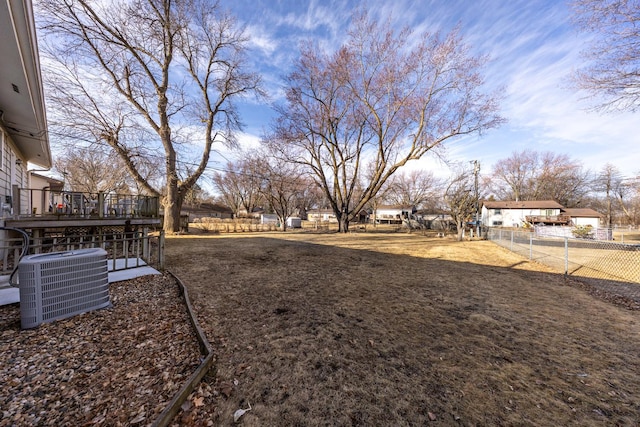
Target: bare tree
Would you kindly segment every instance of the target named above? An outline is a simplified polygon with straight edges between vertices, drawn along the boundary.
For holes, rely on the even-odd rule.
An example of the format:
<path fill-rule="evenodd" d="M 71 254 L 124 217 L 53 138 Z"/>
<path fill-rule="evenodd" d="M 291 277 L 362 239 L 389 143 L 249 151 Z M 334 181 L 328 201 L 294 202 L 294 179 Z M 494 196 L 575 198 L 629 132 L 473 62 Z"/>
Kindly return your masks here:
<path fill-rule="evenodd" d="M 585 54 L 589 64 L 577 72 L 577 82 L 579 87 L 600 98 L 596 108 L 602 110 L 622 110 L 637 111 L 640 106 L 640 44 L 640 9 L 637 0 L 574 0 L 572 4 L 574 12 L 574 20 L 580 29 L 595 35 L 591 44 Z"/>
<path fill-rule="evenodd" d="M 229 207 L 232 211 L 234 216 L 237 217 L 243 205 L 241 195 L 239 188 L 240 179 L 240 175 L 233 170 L 233 163 L 229 162 L 227 165 L 227 170 L 224 172 L 215 172 L 212 178 L 215 187 L 218 191 L 221 203 L 222 203 Z"/>
<path fill-rule="evenodd" d="M 371 220 L 372 220 L 374 227 L 377 227 L 379 220 L 377 217 L 378 209 L 382 206 L 390 202 L 390 196 L 394 182 L 394 177 L 390 177 L 381 187 L 377 193 L 372 197 L 369 200 L 366 206 L 372 214 Z"/>
<path fill-rule="evenodd" d="M 638 225 L 640 221 L 640 176 L 636 176 L 636 177 L 625 182 L 625 187 L 628 191 L 625 195 L 625 202 L 623 203 L 624 211 L 628 224 L 633 225 Z"/>
<path fill-rule="evenodd" d="M 638 225 L 638 216 L 640 212 L 640 187 L 637 179 L 627 181 L 623 181 L 616 192 L 617 203 L 618 202 L 624 216 L 627 224 Z"/>
<path fill-rule="evenodd" d="M 538 163 L 538 154 L 530 150 L 525 150 L 521 152 L 514 152 L 511 156 L 496 162 L 493 167 L 491 182 L 492 190 L 499 199 L 512 200 L 516 201 L 529 199 L 531 190 L 535 185 Z"/>
<path fill-rule="evenodd" d="M 538 177 L 533 200 L 543 200 L 547 199 L 554 200 L 566 207 L 575 207 L 581 204 L 582 200 L 591 190 L 590 183 L 592 179 L 592 173 L 588 170 L 584 169 L 580 161 L 572 159 L 567 154 L 558 154 L 550 152 L 543 152 L 540 156 L 540 163 Z"/>
<path fill-rule="evenodd" d="M 184 199 L 184 203 L 188 205 L 192 208 L 198 208 L 204 203 L 210 200 L 211 196 L 203 187 L 196 183 L 187 193 Z"/>
<path fill-rule="evenodd" d="M 262 176 L 262 180 L 261 193 L 270 207 L 277 216 L 282 231 L 286 231 L 288 218 L 292 217 L 300 205 L 298 205 L 307 183 L 304 179 L 304 174 L 299 165 L 287 161 L 281 157 L 277 156 L 266 155 L 266 156 L 255 157 L 255 165 L 260 169 Z"/>
<path fill-rule="evenodd" d="M 595 185 L 595 189 L 604 193 L 605 195 L 606 211 L 606 226 L 611 228 L 613 217 L 613 204 L 615 195 L 618 193 L 622 184 L 622 178 L 618 169 L 611 164 L 606 163 L 596 177 Z"/>
<path fill-rule="evenodd" d="M 308 173 L 299 176 L 300 185 L 297 202 L 296 204 L 299 210 L 301 215 L 306 214 L 310 209 L 322 207 L 324 196 L 321 189 L 311 177 L 310 177 Z"/>
<path fill-rule="evenodd" d="M 54 162 L 54 167 L 57 171 L 65 176 L 65 181 L 69 186 L 71 191 L 90 193 L 126 192 L 130 189 L 128 184 L 130 180 L 120 158 L 113 153 L 106 153 L 95 147 L 87 147 L 83 150 L 69 149 L 59 155 Z"/>
<path fill-rule="evenodd" d="M 44 29 L 49 36 L 48 50 L 53 61 L 44 74 L 51 76 L 53 98 L 49 100 L 49 107 L 57 112 L 60 132 L 70 136 L 108 143 L 121 157 L 128 171 L 148 193 L 164 196 L 164 230 L 176 232 L 179 228 L 179 214 L 184 197 L 196 183 L 206 168 L 213 144 L 217 142 L 233 143 L 233 131 L 241 126 L 233 101 L 246 94 L 259 93 L 260 80 L 257 75 L 244 71 L 246 62 L 244 51 L 247 39 L 231 17 L 221 12 L 217 2 L 202 0 L 117 0 L 106 2 L 95 2 L 87 0 L 41 0 L 38 10 Z M 162 152 L 164 157 L 164 191 L 155 187 L 140 173 L 138 159 L 152 152 Z M 191 156 L 198 150 L 201 154 L 190 174 L 181 166 L 180 157 Z"/>
<path fill-rule="evenodd" d="M 432 171 L 420 170 L 414 170 L 409 172 L 396 174 L 392 179 L 387 197 L 388 201 L 393 204 L 414 206 L 420 209 L 427 206 L 432 207 L 436 206 L 438 201 L 442 195 L 444 188 L 444 180 L 436 177 Z"/>
<path fill-rule="evenodd" d="M 625 180 L 618 168 L 611 164 L 607 163 L 602 168 L 597 175 L 594 181 L 594 190 L 599 193 L 604 195 L 604 209 L 606 212 L 606 227 L 612 227 L 617 212 L 626 218 L 627 223 L 633 223 L 633 219 L 634 215 L 633 210 L 634 188 L 633 184 L 635 180 Z"/>
<path fill-rule="evenodd" d="M 256 157 L 246 152 L 240 161 L 234 162 L 228 162 L 224 172 L 218 172 L 213 175 L 213 181 L 214 185 L 220 193 L 226 205 L 233 209 L 234 215 L 239 216 L 242 209 L 249 214 L 262 203 L 263 199 L 260 191 L 262 182 L 262 173 L 256 163 Z"/>
<path fill-rule="evenodd" d="M 540 153 L 532 150 L 524 150 L 520 152 L 514 152 L 510 156 L 495 163 L 491 175 L 491 189 L 498 198 L 505 200 L 554 200 L 567 207 L 573 207 L 579 204 L 582 199 L 590 190 L 590 172 L 583 169 L 582 164 L 566 155 L 547 152 Z"/>
<path fill-rule="evenodd" d="M 349 223 L 380 190 L 390 177 L 410 160 L 420 158 L 427 152 L 457 136 L 481 132 L 500 123 L 495 96 L 482 93 L 483 80 L 480 73 L 485 59 L 472 56 L 456 30 L 445 37 L 429 34 L 413 35 L 408 28 L 394 33 L 389 23 L 381 24 L 371 21 L 366 12 L 354 17 L 345 45 L 330 54 L 311 42 L 302 47 L 300 57 L 287 80 L 286 105 L 278 107 L 279 115 L 268 142 L 281 148 L 289 159 L 307 167 L 325 195 L 338 220 L 340 231 L 347 232 Z"/>
<path fill-rule="evenodd" d="M 457 240 L 461 242 L 465 226 L 473 217 L 476 210 L 476 198 L 474 188 L 474 172 L 466 169 L 460 169 L 454 174 L 445 191 L 445 201 L 448 207 L 449 212 L 457 227 Z"/>

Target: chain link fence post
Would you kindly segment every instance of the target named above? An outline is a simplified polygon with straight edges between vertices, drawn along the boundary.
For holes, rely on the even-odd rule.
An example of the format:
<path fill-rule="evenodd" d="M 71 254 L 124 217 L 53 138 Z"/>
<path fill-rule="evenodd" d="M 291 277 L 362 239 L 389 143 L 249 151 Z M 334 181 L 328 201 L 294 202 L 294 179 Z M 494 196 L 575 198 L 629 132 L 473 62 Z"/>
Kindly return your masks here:
<path fill-rule="evenodd" d="M 510 243 L 510 251 L 513 251 L 514 232 L 515 231 L 511 230 Z"/>
<path fill-rule="evenodd" d="M 569 255 L 568 246 L 569 248 L 568 241 L 569 241 L 568 237 L 566 237 L 564 238 L 565 250 L 565 270 L 564 274 L 567 275 L 568 275 L 569 267 Z"/>

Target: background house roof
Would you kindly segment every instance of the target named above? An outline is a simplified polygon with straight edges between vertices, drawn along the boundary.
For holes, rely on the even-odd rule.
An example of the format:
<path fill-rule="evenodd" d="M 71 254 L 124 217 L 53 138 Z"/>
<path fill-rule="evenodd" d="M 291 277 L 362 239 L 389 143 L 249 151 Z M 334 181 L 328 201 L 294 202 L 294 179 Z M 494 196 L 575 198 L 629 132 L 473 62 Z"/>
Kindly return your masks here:
<path fill-rule="evenodd" d="M 544 200 L 540 201 L 483 201 L 484 206 L 488 209 L 563 209 L 562 205 L 552 200 Z"/>
<path fill-rule="evenodd" d="M 0 94 L 0 124 L 9 134 L 16 145 L 18 150 L 28 161 L 45 168 L 51 168 L 51 156 L 48 138 L 44 98 L 32 5 L 31 0 L 20 1 L 0 1 L 0 8 Z"/>
<path fill-rule="evenodd" d="M 31 173 L 30 171 L 31 176 L 34 177 L 39 178 L 49 183 L 54 184 L 63 184 L 64 182 L 58 179 L 48 176 L 37 173 L 32 171 Z"/>
<path fill-rule="evenodd" d="M 595 210 L 588 208 L 567 208 L 562 210 L 571 217 L 580 217 L 584 218 L 589 217 L 599 218 L 603 216 Z"/>
<path fill-rule="evenodd" d="M 381 205 L 376 208 L 379 210 L 415 210 L 415 206 L 411 205 L 405 205 L 398 204 L 394 205 Z"/>

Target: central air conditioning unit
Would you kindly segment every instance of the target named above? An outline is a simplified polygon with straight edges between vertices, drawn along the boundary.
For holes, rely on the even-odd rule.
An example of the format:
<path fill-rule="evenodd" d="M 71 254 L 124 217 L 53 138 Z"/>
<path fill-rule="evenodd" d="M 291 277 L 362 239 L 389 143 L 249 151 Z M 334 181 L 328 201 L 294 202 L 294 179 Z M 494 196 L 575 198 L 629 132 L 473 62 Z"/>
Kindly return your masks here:
<path fill-rule="evenodd" d="M 107 252 L 99 247 L 70 251 L 31 255 L 23 257 L 18 266 L 21 319 L 21 327 L 25 329 L 35 327 L 43 323 L 110 306 L 108 282 Z"/>

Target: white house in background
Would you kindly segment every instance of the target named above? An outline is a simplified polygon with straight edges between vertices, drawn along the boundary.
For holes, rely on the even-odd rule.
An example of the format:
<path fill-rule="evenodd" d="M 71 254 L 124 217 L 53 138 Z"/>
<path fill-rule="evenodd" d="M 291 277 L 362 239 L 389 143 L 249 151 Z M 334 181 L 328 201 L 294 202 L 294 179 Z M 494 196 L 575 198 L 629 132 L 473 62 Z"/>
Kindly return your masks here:
<path fill-rule="evenodd" d="M 527 223 L 531 225 L 585 226 L 590 225 L 594 228 L 598 228 L 602 217 L 597 211 L 587 208 L 565 208 L 557 202 L 550 200 L 544 201 L 484 201 L 482 209 L 482 225 L 490 227 L 519 227 Z"/>
<path fill-rule="evenodd" d="M 399 224 L 405 219 L 409 219 L 416 211 L 415 206 L 407 205 L 383 205 L 376 208 L 373 213 L 373 222 L 380 224 Z"/>
<path fill-rule="evenodd" d="M 14 215 L 31 213 L 29 192 L 20 190 L 29 187 L 29 177 L 27 171 L 27 162 L 42 168 L 50 168 L 52 164 L 47 128 L 43 90 L 32 5 L 32 0 L 0 1 L 0 82 L 0 223 L 4 226 L 4 219 Z"/>
<path fill-rule="evenodd" d="M 541 201 L 483 201 L 481 216 L 483 225 L 490 227 L 522 227 L 525 223 L 534 224 L 550 224 L 567 225 L 571 219 L 567 216 L 562 214 L 563 206 L 552 200 L 545 200 Z"/>
<path fill-rule="evenodd" d="M 569 216 L 571 220 L 572 225 L 577 226 L 590 226 L 596 229 L 600 227 L 600 223 L 603 216 L 596 211 L 592 209 L 588 208 L 563 208 L 563 213 Z"/>

